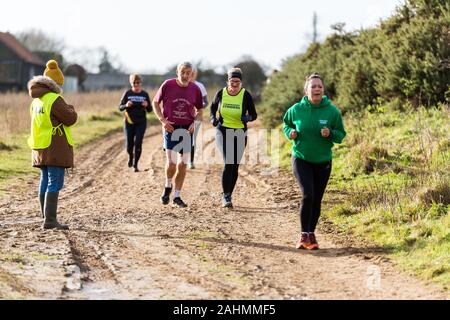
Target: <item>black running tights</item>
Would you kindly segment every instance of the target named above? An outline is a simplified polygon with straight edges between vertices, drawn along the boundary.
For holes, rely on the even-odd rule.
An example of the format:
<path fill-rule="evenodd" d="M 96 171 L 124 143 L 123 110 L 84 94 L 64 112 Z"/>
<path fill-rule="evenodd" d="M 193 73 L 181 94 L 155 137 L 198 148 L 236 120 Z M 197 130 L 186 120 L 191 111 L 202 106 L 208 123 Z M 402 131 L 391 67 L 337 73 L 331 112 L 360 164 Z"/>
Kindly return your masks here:
<path fill-rule="evenodd" d="M 246 130 L 240 129 L 232 129 L 219 126 L 216 131 L 216 139 L 217 145 L 223 157 L 224 163 L 225 163 L 222 175 L 222 183 L 223 193 L 227 194 L 232 194 L 234 190 L 238 177 L 238 172 L 240 163 L 243 156 L 244 150 L 247 143 L 247 139 Z"/>
<path fill-rule="evenodd" d="M 308 162 L 294 157 L 292 162 L 294 174 L 301 188 L 303 195 L 300 212 L 301 230 L 303 232 L 314 232 L 320 216 L 321 210 L 321 203 L 331 172 L 332 165 L 331 161 L 324 163 L 317 164 Z"/>

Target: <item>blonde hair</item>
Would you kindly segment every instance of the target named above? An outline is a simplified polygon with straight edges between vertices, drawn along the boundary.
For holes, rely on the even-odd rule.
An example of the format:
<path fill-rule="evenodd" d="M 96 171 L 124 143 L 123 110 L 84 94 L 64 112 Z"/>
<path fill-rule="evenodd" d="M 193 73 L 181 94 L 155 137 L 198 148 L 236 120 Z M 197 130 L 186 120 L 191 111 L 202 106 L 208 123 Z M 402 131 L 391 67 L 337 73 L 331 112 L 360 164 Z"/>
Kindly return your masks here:
<path fill-rule="evenodd" d="M 130 84 L 132 84 L 136 81 L 139 81 L 141 84 L 143 81 L 141 76 L 137 74 L 130 74 L 129 79 Z"/>

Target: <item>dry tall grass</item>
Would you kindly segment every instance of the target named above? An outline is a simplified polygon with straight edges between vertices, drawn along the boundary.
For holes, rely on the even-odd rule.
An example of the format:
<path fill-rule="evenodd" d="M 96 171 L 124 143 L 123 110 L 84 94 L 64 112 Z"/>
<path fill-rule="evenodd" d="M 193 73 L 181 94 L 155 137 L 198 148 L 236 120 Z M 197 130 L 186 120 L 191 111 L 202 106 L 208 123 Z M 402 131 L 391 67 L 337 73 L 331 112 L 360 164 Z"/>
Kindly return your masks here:
<path fill-rule="evenodd" d="M 0 96 L 0 141 L 5 140 L 11 134 L 16 133 L 23 132 L 28 129 L 30 124 L 29 107 L 31 99 L 26 93 L 2 93 Z"/>
<path fill-rule="evenodd" d="M 23 133 L 29 131 L 30 122 L 29 107 L 32 100 L 26 92 L 19 93 L 0 93 L 0 141 L 6 141 L 11 134 Z M 117 90 L 115 91 L 103 91 L 84 93 L 73 93 L 63 94 L 66 102 L 74 106 L 79 115 L 87 114 L 107 113 L 116 111 L 124 90 Z M 152 98 L 155 93 L 154 92 L 148 92 Z"/>
<path fill-rule="evenodd" d="M 0 143 L 7 141 L 9 137 L 14 134 L 24 133 L 29 130 L 30 122 L 29 107 L 32 100 L 26 92 L 18 93 L 0 93 Z M 102 114 L 116 111 L 124 90 L 117 90 L 113 91 L 101 91 L 81 93 L 68 93 L 63 95 L 67 103 L 73 105 L 80 117 L 87 114 Z M 218 88 L 209 88 L 208 92 L 208 96 L 210 103 L 217 89 Z M 156 94 L 156 90 L 151 90 L 144 88 L 149 94 L 151 98 Z M 205 117 L 209 116 L 205 112 Z"/>

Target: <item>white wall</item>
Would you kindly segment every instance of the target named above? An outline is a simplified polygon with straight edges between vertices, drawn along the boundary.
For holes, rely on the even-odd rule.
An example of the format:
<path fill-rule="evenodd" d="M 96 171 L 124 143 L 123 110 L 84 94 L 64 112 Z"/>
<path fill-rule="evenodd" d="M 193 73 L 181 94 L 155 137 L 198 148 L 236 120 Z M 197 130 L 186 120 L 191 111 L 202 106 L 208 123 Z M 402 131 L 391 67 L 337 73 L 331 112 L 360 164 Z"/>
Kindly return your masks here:
<path fill-rule="evenodd" d="M 69 76 L 65 76 L 64 80 L 63 91 L 67 93 L 74 92 L 78 92 L 78 81 L 77 77 Z"/>

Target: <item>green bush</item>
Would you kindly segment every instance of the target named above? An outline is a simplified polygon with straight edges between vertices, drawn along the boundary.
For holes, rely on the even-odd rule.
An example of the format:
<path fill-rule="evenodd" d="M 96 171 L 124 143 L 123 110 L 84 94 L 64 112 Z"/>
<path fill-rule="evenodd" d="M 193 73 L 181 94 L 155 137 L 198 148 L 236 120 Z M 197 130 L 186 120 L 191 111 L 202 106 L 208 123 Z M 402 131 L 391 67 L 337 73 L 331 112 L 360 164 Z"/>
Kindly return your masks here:
<path fill-rule="evenodd" d="M 320 72 L 325 78 L 326 93 L 343 112 L 364 110 L 371 106 L 372 110 L 381 105 L 386 105 L 392 109 L 402 111 L 422 105 L 428 107 L 447 102 L 449 94 L 450 72 L 450 3 L 446 0 L 407 0 L 391 17 L 381 22 L 378 27 L 354 32 L 346 32 L 341 24 L 333 25 L 334 32 L 322 43 L 312 43 L 305 53 L 299 54 L 286 60 L 281 71 L 272 77 L 270 82 L 263 90 L 260 111 L 264 124 L 272 128 L 280 123 L 286 110 L 303 97 L 303 87 L 306 76 L 313 72 Z"/>

